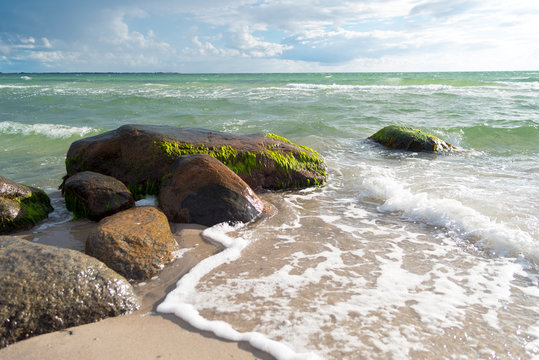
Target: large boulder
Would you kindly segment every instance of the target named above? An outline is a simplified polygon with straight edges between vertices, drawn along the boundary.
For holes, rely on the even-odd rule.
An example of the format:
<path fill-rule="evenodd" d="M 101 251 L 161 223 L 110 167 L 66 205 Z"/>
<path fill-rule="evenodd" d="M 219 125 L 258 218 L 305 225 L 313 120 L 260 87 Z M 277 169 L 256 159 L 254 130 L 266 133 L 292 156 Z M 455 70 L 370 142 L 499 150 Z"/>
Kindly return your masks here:
<path fill-rule="evenodd" d="M 164 265 L 172 260 L 174 256 L 174 252 L 178 250 L 178 245 L 171 232 L 167 217 L 156 208 L 147 206 L 133 208 L 113 215 L 100 221 L 96 229 L 89 234 L 86 244 L 86 253 L 97 258 L 119 273 L 130 279 L 139 280 L 145 280 L 154 276 L 162 269 Z"/>
<path fill-rule="evenodd" d="M 66 166 L 68 177 L 85 170 L 93 171 L 114 177 L 127 185 L 135 195 L 150 194 L 157 195 L 163 179 L 168 175 L 169 169 L 174 160 L 182 155 L 204 153 L 217 158 L 237 174 L 254 189 L 260 188 L 275 189 L 300 188 L 320 184 L 326 180 L 326 166 L 320 154 L 307 147 L 293 144 L 286 139 L 273 134 L 236 135 L 203 129 L 187 128 L 159 125 L 124 125 L 117 129 L 95 136 L 73 142 L 66 156 Z"/>
<path fill-rule="evenodd" d="M 105 217 L 127 209 L 134 205 L 134 198 L 132 194 L 124 184 L 113 177 L 89 171 L 84 171 L 75 174 L 67 179 L 62 186 L 63 196 L 64 194 L 67 209 L 73 212 L 76 217 L 81 218 L 88 218 L 95 221 L 98 221 Z"/>
<path fill-rule="evenodd" d="M 0 234 L 7 234 L 17 230 L 25 229 L 33 226 L 42 220 L 48 217 L 48 213 L 53 211 L 48 195 L 43 190 L 13 182 L 1 176 L 0 177 Z"/>
<path fill-rule="evenodd" d="M 397 149 L 418 152 L 425 151 L 430 152 L 434 151 L 441 152 L 446 152 L 456 150 L 455 146 L 440 139 L 432 135 L 410 127 L 398 125 L 390 125 L 380 130 L 371 136 L 369 138 L 391 149 Z"/>
<path fill-rule="evenodd" d="M 205 154 L 186 155 L 177 159 L 171 167 L 171 175 L 164 180 L 158 199 L 160 207 L 171 222 L 196 223 L 207 226 L 211 226 L 223 222 L 249 222 L 262 214 L 264 206 L 261 200 L 256 196 L 251 188 L 238 176 L 217 159 Z"/>
<path fill-rule="evenodd" d="M 8 236 L 0 236 L 0 348 L 19 340 L 32 336 L 59 330 L 92 322 L 105 318 L 131 312 L 140 306 L 130 284 L 122 277 L 97 260 L 76 251 L 43 245 Z"/>

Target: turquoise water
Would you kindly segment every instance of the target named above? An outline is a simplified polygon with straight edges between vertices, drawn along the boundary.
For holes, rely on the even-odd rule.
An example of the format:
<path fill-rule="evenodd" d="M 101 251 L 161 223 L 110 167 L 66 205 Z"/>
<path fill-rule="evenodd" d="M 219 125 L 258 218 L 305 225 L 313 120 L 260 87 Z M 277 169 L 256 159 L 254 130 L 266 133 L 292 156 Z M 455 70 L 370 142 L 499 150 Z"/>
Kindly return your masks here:
<path fill-rule="evenodd" d="M 317 149 L 325 158 L 330 171 L 327 185 L 318 189 L 262 195 L 281 211 L 277 216 L 227 234 L 250 242 L 237 261 L 219 266 L 202 279 L 189 299 L 206 319 L 225 320 L 240 331 L 259 331 L 299 352 L 311 352 L 323 358 L 421 358 L 434 353 L 440 358 L 467 356 L 471 358 L 530 358 L 539 353 L 539 205 L 539 72 L 482 72 L 476 73 L 228 74 L 0 74 L 0 176 L 47 189 L 53 195 L 65 172 L 64 157 L 71 142 L 131 123 L 187 126 L 242 133 L 272 132 Z M 389 152 L 365 139 L 382 127 L 394 123 L 404 124 L 430 132 L 458 145 L 460 152 L 450 155 Z"/>

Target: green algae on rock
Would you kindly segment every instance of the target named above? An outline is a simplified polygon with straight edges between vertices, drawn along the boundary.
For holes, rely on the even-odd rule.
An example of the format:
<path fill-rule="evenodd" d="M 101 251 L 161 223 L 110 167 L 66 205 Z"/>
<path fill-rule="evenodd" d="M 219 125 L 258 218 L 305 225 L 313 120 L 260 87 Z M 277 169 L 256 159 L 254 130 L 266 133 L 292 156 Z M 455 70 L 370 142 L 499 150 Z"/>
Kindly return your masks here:
<path fill-rule="evenodd" d="M 198 154 L 207 154 L 219 160 L 237 174 L 253 189 L 282 189 L 301 188 L 323 184 L 326 179 L 326 166 L 321 155 L 308 147 L 297 145 L 282 137 L 272 134 L 254 134 L 238 135 L 203 129 L 189 128 L 159 125 L 124 125 L 118 129 L 74 142 L 69 149 L 66 159 L 66 168 L 69 176 L 81 171 L 89 170 L 112 176 L 126 184 L 136 197 L 145 194 L 157 194 L 163 181 L 169 174 L 170 167 L 175 159 L 183 155 Z"/>
<path fill-rule="evenodd" d="M 430 134 L 424 132 L 420 130 L 405 126 L 399 125 L 392 125 L 385 127 L 369 137 L 371 139 L 391 149 L 397 149 L 418 152 L 425 151 L 448 152 L 456 150 L 455 146 Z"/>
<path fill-rule="evenodd" d="M 50 203 L 50 199 L 46 193 L 42 190 L 37 188 L 17 183 L 0 176 L 0 234 L 7 234 L 15 231 L 29 228 L 35 225 L 40 221 L 48 217 L 48 215 L 53 209 Z"/>

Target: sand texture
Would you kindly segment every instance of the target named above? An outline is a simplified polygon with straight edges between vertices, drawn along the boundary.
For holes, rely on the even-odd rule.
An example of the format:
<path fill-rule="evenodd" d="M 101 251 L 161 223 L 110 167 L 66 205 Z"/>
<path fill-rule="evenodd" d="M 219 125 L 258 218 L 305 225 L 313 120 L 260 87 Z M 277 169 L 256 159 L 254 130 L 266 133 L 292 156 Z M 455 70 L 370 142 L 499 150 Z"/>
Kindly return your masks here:
<path fill-rule="evenodd" d="M 191 250 L 184 253 L 181 257 L 165 267 L 159 276 L 135 286 L 136 291 L 142 303 L 141 309 L 133 314 L 106 319 L 98 322 L 38 336 L 10 345 L 0 351 L 0 359 L 4 360 L 27 359 L 52 360 L 75 359 L 79 360 L 102 359 L 187 359 L 259 359 L 270 360 L 274 358 L 252 347 L 247 343 L 239 343 L 220 340 L 211 333 L 199 331 L 173 315 L 156 313 L 155 308 L 163 299 L 167 292 L 173 289 L 177 281 L 197 263 L 220 250 L 203 239 L 201 234 L 204 227 L 184 224 L 171 224 L 171 228 L 180 247 Z M 95 225 L 90 222 L 71 222 L 53 228 L 49 228 L 40 233 L 22 233 L 17 235 L 28 239 L 39 238 L 39 242 L 82 250 L 86 235 Z"/>

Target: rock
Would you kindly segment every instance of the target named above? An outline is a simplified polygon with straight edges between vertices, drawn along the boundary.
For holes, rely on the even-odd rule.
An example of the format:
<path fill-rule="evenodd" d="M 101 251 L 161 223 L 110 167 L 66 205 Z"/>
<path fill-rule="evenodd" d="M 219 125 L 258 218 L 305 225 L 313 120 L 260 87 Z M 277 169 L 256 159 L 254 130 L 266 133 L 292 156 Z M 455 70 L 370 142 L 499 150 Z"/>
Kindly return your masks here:
<path fill-rule="evenodd" d="M 405 126 L 391 125 L 380 130 L 371 136 L 369 138 L 389 148 L 418 152 L 423 151 L 433 151 L 444 152 L 456 150 L 455 146 L 425 132 Z"/>
<path fill-rule="evenodd" d="M 309 148 L 294 144 L 283 138 L 273 134 L 234 135 L 210 130 L 159 125 L 125 125 L 117 129 L 95 136 L 79 140 L 71 144 L 66 160 L 67 174 L 71 176 L 78 172 L 88 170 L 112 176 L 126 184 L 135 195 L 151 194 L 157 195 L 161 184 L 174 160 L 182 155 L 202 153 L 209 154 L 224 163 L 254 189 L 260 188 L 275 189 L 300 188 L 324 183 L 326 178 L 326 166 L 320 154 Z"/>
<path fill-rule="evenodd" d="M 196 155 L 185 155 L 177 159 L 171 167 L 171 176 L 164 180 L 158 197 L 159 205 L 170 221 L 175 222 L 196 223 L 207 226 L 211 226 L 223 222 L 248 222 L 260 216 L 264 207 L 263 203 L 243 180 L 222 163 L 209 155 L 198 154 Z"/>
<path fill-rule="evenodd" d="M 172 260 L 174 256 L 174 252 L 178 250 L 178 246 L 171 232 L 166 216 L 156 208 L 148 206 L 134 208 L 115 214 L 100 221 L 96 229 L 89 234 L 86 244 L 86 253 L 97 258 L 122 275 L 130 279 L 145 280 L 154 276 L 162 269 L 164 265 Z"/>
<path fill-rule="evenodd" d="M 98 261 L 77 251 L 38 244 L 9 236 L 0 236 L 0 348 L 19 340 L 32 336 L 93 322 L 101 319 L 135 311 L 139 306 L 132 287 L 125 279 Z"/>
<path fill-rule="evenodd" d="M 89 171 L 84 171 L 76 174 L 68 178 L 64 183 L 62 188 L 68 210 L 73 211 L 74 215 L 79 218 L 88 218 L 92 220 L 97 221 L 105 217 L 127 209 L 134 205 L 134 197 L 125 185 L 121 182 L 112 177 Z"/>
<path fill-rule="evenodd" d="M 43 190 L 13 182 L 1 176 L 0 177 L 0 234 L 7 234 L 19 230 L 30 228 L 42 220 L 48 217 L 48 213 L 53 211 L 48 195 Z"/>

